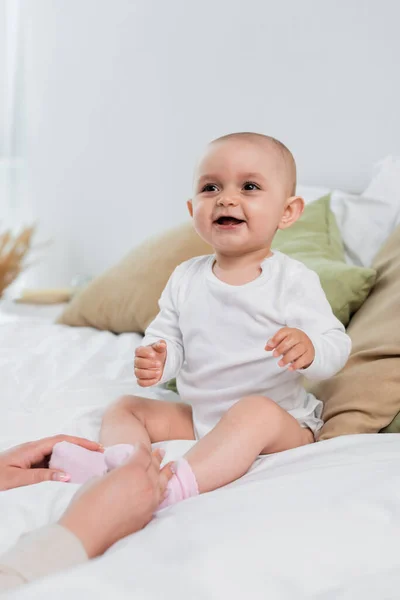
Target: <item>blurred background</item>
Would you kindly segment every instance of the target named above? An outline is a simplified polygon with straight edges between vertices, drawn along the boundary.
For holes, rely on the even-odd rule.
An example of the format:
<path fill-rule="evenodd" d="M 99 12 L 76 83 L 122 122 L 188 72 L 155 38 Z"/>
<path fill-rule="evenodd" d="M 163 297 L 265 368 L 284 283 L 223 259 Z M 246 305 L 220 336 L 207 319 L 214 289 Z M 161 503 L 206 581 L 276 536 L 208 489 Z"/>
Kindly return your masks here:
<path fill-rule="evenodd" d="M 187 219 L 185 201 L 190 196 L 193 165 L 203 145 L 213 138 L 233 131 L 250 130 L 276 136 L 289 146 L 297 159 L 300 183 L 359 192 L 366 186 L 376 161 L 389 154 L 400 154 L 399 4 L 398 0 L 219 0 L 0 0 L 0 211 L 2 227 L 37 222 L 39 240 L 52 240 L 52 245 L 43 251 L 38 264 L 24 275 L 23 284 L 42 286 L 66 286 L 75 276 L 94 277 L 144 239 Z"/>

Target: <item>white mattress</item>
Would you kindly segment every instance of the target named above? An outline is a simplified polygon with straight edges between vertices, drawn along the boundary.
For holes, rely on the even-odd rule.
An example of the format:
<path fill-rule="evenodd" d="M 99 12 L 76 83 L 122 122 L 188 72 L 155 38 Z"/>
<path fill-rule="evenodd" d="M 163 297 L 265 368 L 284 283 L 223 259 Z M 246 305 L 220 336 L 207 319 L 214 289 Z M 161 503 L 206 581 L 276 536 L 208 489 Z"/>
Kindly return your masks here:
<path fill-rule="evenodd" d="M 162 600 L 246 598 L 276 600 L 359 598 L 363 600 L 398 598 L 400 563 L 400 435 L 371 435 L 346 437 L 301 448 L 261 459 L 245 477 L 224 489 L 189 500 L 162 512 L 145 530 L 118 543 L 104 557 L 66 573 L 56 575 L 14 593 L 17 598 L 68 598 L 85 588 L 85 598 L 120 598 Z M 0 439 L 2 448 L 41 436 L 62 432 L 97 438 L 103 408 L 121 393 L 139 392 L 132 373 L 133 351 L 141 336 L 129 334 L 119 336 L 87 329 L 71 329 L 53 325 L 39 316 L 20 318 L 4 315 L 0 330 L 1 393 L 0 410 Z M 46 483 L 0 493 L 0 552 L 12 545 L 21 533 L 57 519 L 78 487 L 70 484 Z M 170 442 L 166 460 L 183 453 L 192 442 Z M 156 397 L 173 398 L 172 394 L 159 389 L 148 393 Z"/>

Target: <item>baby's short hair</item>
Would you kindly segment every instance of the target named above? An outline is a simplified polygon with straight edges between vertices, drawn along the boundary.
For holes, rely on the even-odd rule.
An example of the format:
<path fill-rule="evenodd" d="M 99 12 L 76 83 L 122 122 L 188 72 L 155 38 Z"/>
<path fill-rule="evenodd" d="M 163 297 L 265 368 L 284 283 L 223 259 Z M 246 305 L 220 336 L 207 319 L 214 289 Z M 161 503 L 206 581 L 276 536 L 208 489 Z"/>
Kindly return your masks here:
<path fill-rule="evenodd" d="M 285 164 L 287 174 L 289 195 L 292 196 L 296 194 L 297 174 L 296 164 L 293 155 L 286 145 L 274 137 L 252 132 L 236 132 L 238 133 L 233 133 L 222 136 L 212 141 L 211 144 L 230 139 L 247 139 L 251 141 L 258 141 L 261 143 L 268 143 L 279 152 L 280 152 Z"/>

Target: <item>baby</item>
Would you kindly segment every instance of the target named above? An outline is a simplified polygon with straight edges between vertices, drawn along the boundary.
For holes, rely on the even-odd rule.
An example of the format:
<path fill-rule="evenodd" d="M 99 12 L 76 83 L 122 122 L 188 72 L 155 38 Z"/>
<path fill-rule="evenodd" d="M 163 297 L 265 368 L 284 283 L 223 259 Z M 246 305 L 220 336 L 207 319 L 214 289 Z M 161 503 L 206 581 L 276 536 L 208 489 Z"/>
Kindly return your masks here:
<path fill-rule="evenodd" d="M 170 278 L 159 302 L 160 312 L 147 329 L 142 346 L 136 349 L 134 367 L 139 386 L 148 387 L 165 382 L 176 376 L 182 403 L 173 403 L 134 396 L 124 396 L 108 409 L 103 420 L 100 440 L 107 448 L 102 469 L 112 468 L 133 451 L 133 445 L 140 441 L 149 446 L 155 442 L 180 439 L 198 441 L 181 460 L 177 460 L 162 508 L 185 498 L 219 488 L 244 475 L 258 456 L 283 451 L 314 442 L 323 423 L 321 419 L 322 403 L 302 387 L 302 377 L 317 380 L 331 377 L 345 365 L 352 345 L 342 325 L 333 314 L 316 274 L 301 263 L 271 248 L 276 230 L 289 228 L 303 214 L 304 200 L 296 194 L 296 166 L 291 152 L 275 138 L 253 133 L 236 133 L 217 139 L 208 146 L 197 167 L 195 175 L 193 199 L 188 201 L 188 208 L 198 234 L 215 249 L 213 255 L 193 258 L 178 266 Z M 68 470 L 68 452 L 66 448 L 60 466 Z"/>

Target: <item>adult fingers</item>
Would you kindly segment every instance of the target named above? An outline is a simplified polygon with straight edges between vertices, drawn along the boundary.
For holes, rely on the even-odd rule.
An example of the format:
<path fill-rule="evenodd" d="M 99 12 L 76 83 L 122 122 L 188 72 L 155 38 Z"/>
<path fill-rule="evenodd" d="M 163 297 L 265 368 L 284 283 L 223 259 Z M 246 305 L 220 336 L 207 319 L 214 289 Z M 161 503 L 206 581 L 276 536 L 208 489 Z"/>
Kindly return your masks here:
<path fill-rule="evenodd" d="M 7 489 L 11 489 L 36 484 L 47 481 L 55 481 L 66 482 L 70 480 L 70 475 L 63 472 L 52 469 L 23 469 L 15 467 L 11 467 L 7 479 Z"/>
<path fill-rule="evenodd" d="M 160 493 L 163 495 L 167 487 L 169 481 L 173 476 L 174 474 L 172 464 L 174 463 L 168 463 L 170 464 L 165 465 L 161 471 L 160 470 L 159 478 Z"/>
<path fill-rule="evenodd" d="M 58 441 L 66 441 L 90 450 L 98 450 L 103 451 L 103 447 L 100 443 L 76 436 L 64 435 L 59 435 L 54 437 L 59 438 Z M 51 450 L 54 448 L 52 446 Z"/>
<path fill-rule="evenodd" d="M 165 455 L 165 451 L 162 449 L 157 449 L 152 452 L 152 458 L 151 462 L 148 467 L 147 471 L 154 485 L 158 485 L 159 476 L 161 463 Z"/>
<path fill-rule="evenodd" d="M 165 450 L 161 448 L 158 448 L 152 452 L 152 456 L 153 460 L 158 467 L 160 467 L 162 461 L 165 456 L 166 452 Z"/>
<path fill-rule="evenodd" d="M 141 468 L 148 469 L 151 464 L 152 460 L 152 455 L 150 451 L 145 444 L 140 442 L 137 444 L 135 444 L 135 450 L 131 457 L 125 464 L 131 464 L 136 466 L 140 466 Z"/>
<path fill-rule="evenodd" d="M 27 467 L 33 464 L 40 463 L 46 456 L 50 455 L 53 449 L 54 445 L 60 442 L 65 441 L 78 445 L 90 450 L 102 451 L 102 446 L 98 443 L 79 437 L 60 434 L 24 444 L 15 448 L 12 452 L 13 459 L 17 462 L 26 463 Z"/>
<path fill-rule="evenodd" d="M 152 452 L 152 459 L 150 464 L 147 470 L 147 474 L 150 482 L 153 489 L 158 492 L 160 488 L 160 466 L 163 459 L 165 455 L 165 451 L 158 448 Z"/>

